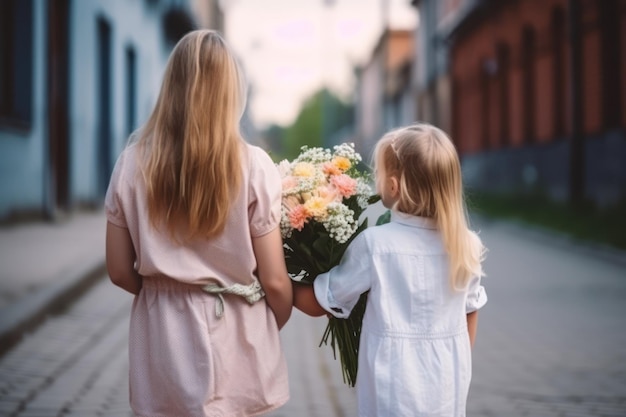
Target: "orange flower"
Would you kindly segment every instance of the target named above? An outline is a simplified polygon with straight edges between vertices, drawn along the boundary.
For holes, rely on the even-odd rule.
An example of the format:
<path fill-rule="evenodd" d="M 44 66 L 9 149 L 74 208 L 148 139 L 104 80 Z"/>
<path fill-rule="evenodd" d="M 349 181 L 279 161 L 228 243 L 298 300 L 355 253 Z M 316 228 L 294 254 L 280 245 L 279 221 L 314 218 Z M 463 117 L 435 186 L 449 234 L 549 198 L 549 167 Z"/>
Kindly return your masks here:
<path fill-rule="evenodd" d="M 346 171 L 350 168 L 352 164 L 350 160 L 348 158 L 340 156 L 337 156 L 333 158 L 332 162 L 341 172 L 345 172 Z"/>
<path fill-rule="evenodd" d="M 304 204 L 304 207 L 309 215 L 319 218 L 325 217 L 326 213 L 326 210 L 328 203 L 326 199 L 316 196 L 309 198 Z"/>

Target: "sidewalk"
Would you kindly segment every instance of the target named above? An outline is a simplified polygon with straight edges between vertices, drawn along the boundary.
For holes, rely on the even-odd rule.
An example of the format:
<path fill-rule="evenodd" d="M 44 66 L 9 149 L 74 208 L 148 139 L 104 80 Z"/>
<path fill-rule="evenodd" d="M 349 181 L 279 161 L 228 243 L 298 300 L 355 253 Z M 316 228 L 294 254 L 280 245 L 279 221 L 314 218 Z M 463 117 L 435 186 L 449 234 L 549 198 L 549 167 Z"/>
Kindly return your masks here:
<path fill-rule="evenodd" d="M 106 220 L 102 210 L 97 211 L 77 211 L 57 223 L 43 222 L 32 222 L 0 226 L 0 355 L 14 345 L 24 333 L 32 329 L 51 312 L 60 310 L 105 273 L 105 236 Z"/>

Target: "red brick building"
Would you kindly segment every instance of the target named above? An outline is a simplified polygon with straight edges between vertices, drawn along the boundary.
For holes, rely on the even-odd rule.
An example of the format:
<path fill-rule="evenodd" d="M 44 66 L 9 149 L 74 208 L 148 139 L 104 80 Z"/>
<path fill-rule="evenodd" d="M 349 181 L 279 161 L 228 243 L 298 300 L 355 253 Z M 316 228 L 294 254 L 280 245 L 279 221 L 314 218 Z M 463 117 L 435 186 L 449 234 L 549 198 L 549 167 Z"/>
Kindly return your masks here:
<path fill-rule="evenodd" d="M 548 142 L 571 134 L 571 77 L 570 62 L 571 46 L 568 35 L 567 0 L 500 1 L 465 31 L 461 27 L 451 50 L 451 71 L 453 83 L 454 136 L 462 136 L 461 152 L 470 153 L 486 149 Z M 581 2 L 581 17 L 582 79 L 583 131 L 585 135 L 598 134 L 609 128 L 626 127 L 626 107 L 623 102 L 626 97 L 626 24 L 626 2 L 610 0 Z"/>
<path fill-rule="evenodd" d="M 562 200 L 578 187 L 584 196 L 604 205 L 626 198 L 626 80 L 626 0 L 448 0 L 432 1 L 422 0 L 413 2 L 419 8 L 423 36 L 437 43 L 432 58 L 445 54 L 445 62 L 430 79 L 422 77 L 422 93 L 444 78 L 450 83 L 449 97 L 430 97 L 437 107 L 449 102 L 450 122 L 449 129 L 467 168 L 469 181 L 478 187 L 501 191 L 519 191 L 530 187 Z M 571 162 L 577 148 L 581 150 L 578 162 Z M 417 115 L 434 113 L 428 109 L 419 109 Z"/>

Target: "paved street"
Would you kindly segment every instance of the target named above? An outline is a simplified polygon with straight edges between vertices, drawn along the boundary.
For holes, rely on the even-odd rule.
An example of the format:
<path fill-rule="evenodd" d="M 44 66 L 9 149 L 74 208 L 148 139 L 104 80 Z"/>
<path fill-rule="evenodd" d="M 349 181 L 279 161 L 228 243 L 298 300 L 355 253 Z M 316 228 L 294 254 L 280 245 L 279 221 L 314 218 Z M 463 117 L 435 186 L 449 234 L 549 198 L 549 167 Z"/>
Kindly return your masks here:
<path fill-rule="evenodd" d="M 490 300 L 480 315 L 478 337 L 474 352 L 474 373 L 467 416 L 530 417 L 626 417 L 626 263 L 607 262 L 569 244 L 541 237 L 518 227 L 497 223 L 485 223 L 480 226 L 489 252 L 485 268 L 488 276 L 484 281 Z M 103 279 L 63 314 L 51 318 L 0 359 L 0 416 L 40 417 L 59 416 L 130 416 L 127 400 L 127 378 L 126 337 L 131 297 Z M 270 417 L 354 416 L 356 411 L 354 391 L 343 385 L 339 366 L 328 347 L 317 347 L 326 319 L 313 319 L 296 312 L 282 334 L 289 365 L 292 398 L 286 406 L 272 413 Z"/>
<path fill-rule="evenodd" d="M 618 263 L 604 261 L 579 247 L 516 227 L 494 223 L 481 224 L 483 239 L 489 251 L 485 267 L 488 276 L 483 280 L 490 300 L 479 316 L 478 338 L 474 349 L 474 373 L 468 408 L 468 416 L 529 417 L 609 417 L 626 416 L 626 274 L 626 261 Z"/>
<path fill-rule="evenodd" d="M 82 417 L 101 416 L 129 416 L 127 381 L 127 334 L 131 297 L 116 288 L 104 277 L 94 287 L 64 313 L 49 319 L 35 331 L 0 359 L 0 416 L 37 417 L 70 416 Z"/>

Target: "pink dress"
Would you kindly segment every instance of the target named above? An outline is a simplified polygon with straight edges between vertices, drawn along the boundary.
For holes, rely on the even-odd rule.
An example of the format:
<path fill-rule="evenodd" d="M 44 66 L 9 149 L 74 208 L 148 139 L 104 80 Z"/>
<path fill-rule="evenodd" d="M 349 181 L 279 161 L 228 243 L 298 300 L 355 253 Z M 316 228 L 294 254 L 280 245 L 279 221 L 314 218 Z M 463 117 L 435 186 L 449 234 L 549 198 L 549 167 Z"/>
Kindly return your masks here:
<path fill-rule="evenodd" d="M 264 298 L 252 303 L 237 295 L 223 294 L 223 304 L 218 296 L 201 290 L 206 283 L 228 288 L 234 284 L 249 286 L 258 282 L 255 275 L 256 263 L 251 238 L 264 235 L 277 227 L 280 219 L 281 181 L 275 165 L 262 149 L 247 144 L 242 155 L 243 182 L 238 197 L 231 207 L 225 230 L 219 237 L 182 246 L 170 240 L 167 234 L 151 227 L 147 213 L 144 182 L 136 160 L 136 145 L 131 145 L 122 152 L 115 166 L 105 200 L 105 211 L 109 222 L 129 230 L 137 254 L 136 269 L 144 277 L 142 290 L 134 299 L 131 315 L 129 341 L 130 379 L 130 404 L 136 414 L 143 417 L 250 416 L 266 413 L 284 404 L 289 398 L 287 369 L 274 316 Z M 221 316 L 216 309 L 224 307 Z"/>

